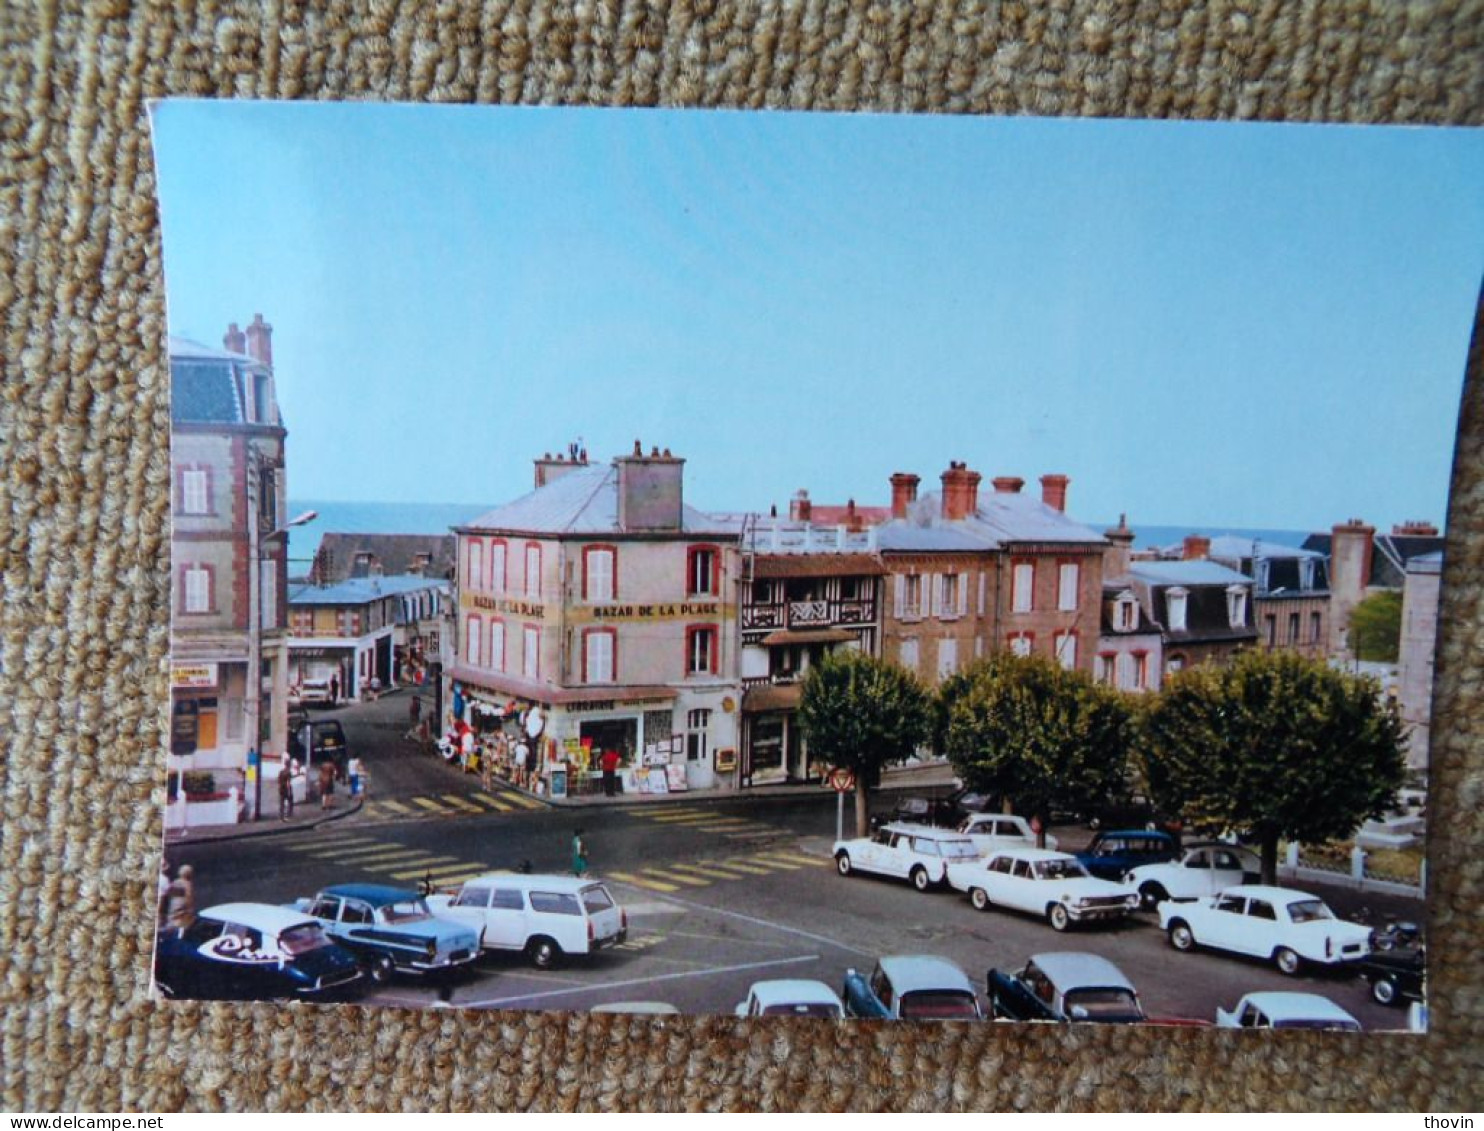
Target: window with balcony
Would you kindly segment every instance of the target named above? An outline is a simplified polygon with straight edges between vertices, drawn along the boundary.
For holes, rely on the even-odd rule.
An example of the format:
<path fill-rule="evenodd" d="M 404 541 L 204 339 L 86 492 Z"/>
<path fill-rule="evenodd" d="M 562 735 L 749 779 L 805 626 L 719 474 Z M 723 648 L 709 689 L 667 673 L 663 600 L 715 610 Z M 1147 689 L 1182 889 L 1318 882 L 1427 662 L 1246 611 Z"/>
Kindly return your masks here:
<path fill-rule="evenodd" d="M 583 654 L 583 679 L 587 684 L 614 683 L 616 676 L 616 629 L 588 629 L 583 632 L 584 645 Z"/>
<path fill-rule="evenodd" d="M 1033 611 L 1034 605 L 1033 595 L 1035 572 L 1034 562 L 1020 561 L 1012 564 L 1011 593 L 1011 612 L 1021 613 Z"/>
<path fill-rule="evenodd" d="M 612 546 L 587 546 L 583 552 L 583 600 L 595 603 L 609 602 L 616 599 L 616 548 Z"/>

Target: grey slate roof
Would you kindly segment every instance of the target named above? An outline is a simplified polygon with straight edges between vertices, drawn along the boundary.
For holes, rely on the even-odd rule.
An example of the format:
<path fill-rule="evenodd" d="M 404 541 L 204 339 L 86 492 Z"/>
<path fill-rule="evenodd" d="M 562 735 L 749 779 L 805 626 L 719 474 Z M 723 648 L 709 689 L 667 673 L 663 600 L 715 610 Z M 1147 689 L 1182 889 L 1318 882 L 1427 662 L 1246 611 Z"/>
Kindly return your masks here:
<path fill-rule="evenodd" d="M 372 576 L 367 565 L 356 560 L 363 554 L 371 554 L 382 575 L 413 575 L 416 560 L 419 554 L 431 554 L 431 562 L 422 572 L 421 576 L 440 579 L 450 576 L 455 563 L 456 541 L 453 535 L 403 534 L 384 534 L 329 532 L 322 535 L 315 558 L 316 572 L 324 562 L 328 566 L 323 576 L 315 575 L 315 580 L 333 583 L 356 577 Z"/>
<path fill-rule="evenodd" d="M 384 576 L 372 578 L 352 578 L 327 586 L 301 585 L 290 590 L 289 603 L 293 606 L 342 605 L 361 605 L 385 598 L 432 589 L 447 590 L 448 583 L 438 579 L 414 576 Z"/>
<path fill-rule="evenodd" d="M 886 551 L 991 551 L 1025 543 L 1050 543 L 1098 546 L 1107 545 L 1104 536 L 1034 497 L 1022 493 L 980 492 L 976 514 L 962 520 L 943 520 L 940 493 L 934 492 L 920 496 L 909 508 L 906 519 L 894 519 L 877 528 L 878 546 Z"/>
<path fill-rule="evenodd" d="M 1316 550 L 1298 548 L 1270 541 L 1233 535 L 1221 535 L 1210 538 L 1209 557 L 1213 559 L 1229 560 L 1258 558 L 1263 559 L 1300 558 L 1324 559 L 1326 555 Z M 1164 547 L 1159 551 L 1162 557 L 1179 557 L 1183 552 L 1184 546 L 1183 542 Z"/>
<path fill-rule="evenodd" d="M 238 375 L 242 370 L 263 368 L 255 359 L 247 355 L 214 349 L 186 339 L 172 336 L 169 340 L 171 383 L 171 416 L 174 423 L 243 424 L 246 419 L 242 385 Z"/>
<path fill-rule="evenodd" d="M 1442 551 L 1445 541 L 1443 534 L 1432 536 L 1380 534 L 1374 536 L 1371 574 L 1367 581 L 1368 586 L 1388 588 L 1402 588 L 1408 562 L 1417 556 Z M 1308 535 L 1303 548 L 1318 551 L 1329 557 L 1332 551 L 1333 534 L 1327 532 Z"/>
<path fill-rule="evenodd" d="M 1207 560 L 1186 561 L 1133 561 L 1129 566 L 1130 576 L 1156 586 L 1174 585 L 1185 586 L 1252 584 L 1252 579 L 1223 565 Z"/>
<path fill-rule="evenodd" d="M 624 533 L 618 525 L 618 469 L 612 463 L 591 465 L 567 472 L 557 479 L 509 503 L 499 506 L 455 529 L 462 531 L 513 531 L 543 535 L 616 535 Z M 681 534 L 713 537 L 736 536 L 737 530 L 687 505 L 682 506 Z"/>

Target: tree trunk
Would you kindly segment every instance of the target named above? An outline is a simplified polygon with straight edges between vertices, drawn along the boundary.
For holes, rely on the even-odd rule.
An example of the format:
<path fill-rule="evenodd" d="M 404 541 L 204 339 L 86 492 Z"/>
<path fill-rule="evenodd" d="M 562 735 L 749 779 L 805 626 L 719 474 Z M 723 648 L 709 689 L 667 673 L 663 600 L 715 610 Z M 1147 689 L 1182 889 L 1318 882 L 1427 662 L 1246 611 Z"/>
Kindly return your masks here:
<path fill-rule="evenodd" d="M 869 835 L 869 792 L 862 775 L 858 775 L 856 780 L 855 799 L 856 837 L 865 837 Z"/>
<path fill-rule="evenodd" d="M 1261 882 L 1265 885 L 1276 885 L 1277 879 L 1276 874 L 1278 851 L 1278 832 L 1263 832 L 1260 838 Z"/>

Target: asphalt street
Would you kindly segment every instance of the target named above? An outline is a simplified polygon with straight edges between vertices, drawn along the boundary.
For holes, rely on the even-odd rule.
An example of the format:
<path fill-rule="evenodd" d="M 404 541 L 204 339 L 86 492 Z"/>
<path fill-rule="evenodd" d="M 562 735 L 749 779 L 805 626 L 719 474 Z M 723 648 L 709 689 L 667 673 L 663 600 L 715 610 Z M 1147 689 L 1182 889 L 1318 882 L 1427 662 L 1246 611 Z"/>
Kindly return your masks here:
<path fill-rule="evenodd" d="M 976 912 L 961 894 L 945 889 L 920 893 L 902 881 L 836 874 L 829 854 L 836 818 L 834 795 L 812 788 L 788 797 L 681 798 L 624 805 L 558 809 L 498 785 L 485 792 L 477 779 L 420 752 L 406 738 L 409 697 L 405 694 L 338 710 L 353 751 L 367 763 L 372 789 L 362 810 L 346 819 L 273 836 L 169 845 L 167 860 L 195 866 L 198 908 L 233 899 L 285 904 L 333 883 L 360 882 L 446 886 L 484 870 L 515 869 L 527 860 L 536 872 L 568 872 L 572 834 L 583 828 L 594 876 L 605 881 L 630 918 L 629 938 L 622 946 L 538 972 L 517 955 L 487 955 L 447 985 L 402 976 L 362 998 L 369 1003 L 521 1009 L 581 1010 L 617 1002 L 666 1002 L 688 1013 L 730 1013 L 755 979 L 813 977 L 838 989 L 848 966 L 869 969 L 882 954 L 935 953 L 956 960 L 982 994 L 989 967 L 1018 969 L 1033 953 L 1084 949 L 1110 958 L 1134 982 L 1151 1017 L 1212 1020 L 1217 1009 L 1254 990 L 1310 990 L 1334 999 L 1369 1028 L 1401 1028 L 1405 1012 L 1373 1004 L 1362 981 L 1311 971 L 1289 979 L 1268 964 L 1214 953 L 1177 954 L 1147 912 L 1121 923 L 1056 933 L 1041 919 L 1005 911 Z M 1086 831 L 1058 828 L 1064 847 Z"/>

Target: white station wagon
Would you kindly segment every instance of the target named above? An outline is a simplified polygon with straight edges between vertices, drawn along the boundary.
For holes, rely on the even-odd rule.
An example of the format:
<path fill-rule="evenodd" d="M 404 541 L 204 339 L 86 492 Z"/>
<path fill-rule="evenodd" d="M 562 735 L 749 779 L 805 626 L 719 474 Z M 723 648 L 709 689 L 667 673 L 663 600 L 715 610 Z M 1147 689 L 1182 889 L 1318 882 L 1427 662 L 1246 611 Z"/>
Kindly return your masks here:
<path fill-rule="evenodd" d="M 972 905 L 980 911 L 998 906 L 1044 916 L 1056 931 L 1066 931 L 1073 923 L 1120 919 L 1139 906 L 1138 892 L 1127 886 L 1093 877 L 1073 855 L 1033 847 L 998 851 L 986 859 L 949 866 L 948 883 L 957 890 L 968 893 Z"/>
<path fill-rule="evenodd" d="M 481 945 L 484 949 L 524 952 L 533 965 L 543 969 L 554 965 L 566 955 L 590 953 L 625 942 L 627 935 L 627 916 L 600 881 L 570 876 L 491 873 L 468 879 L 455 891 L 430 894 L 425 902 L 435 915 L 469 924 L 482 933 Z"/>
<path fill-rule="evenodd" d="M 846 877 L 856 870 L 907 879 L 921 892 L 944 881 L 951 863 L 979 860 L 978 851 L 970 839 L 954 831 L 907 823 L 892 823 L 882 827 L 870 837 L 836 841 L 833 852 L 838 873 Z"/>
<path fill-rule="evenodd" d="M 1370 951 L 1370 928 L 1338 919 L 1321 899 L 1302 891 L 1257 885 L 1233 887 L 1210 897 L 1187 903 L 1163 902 L 1159 907 L 1161 925 L 1175 950 L 1188 952 L 1200 945 L 1273 961 L 1282 974 L 1296 975 L 1305 962 L 1331 966 L 1364 958 Z"/>

